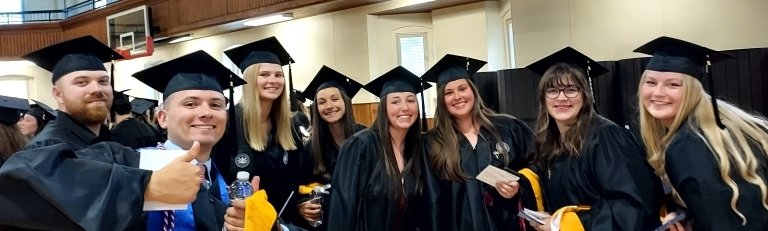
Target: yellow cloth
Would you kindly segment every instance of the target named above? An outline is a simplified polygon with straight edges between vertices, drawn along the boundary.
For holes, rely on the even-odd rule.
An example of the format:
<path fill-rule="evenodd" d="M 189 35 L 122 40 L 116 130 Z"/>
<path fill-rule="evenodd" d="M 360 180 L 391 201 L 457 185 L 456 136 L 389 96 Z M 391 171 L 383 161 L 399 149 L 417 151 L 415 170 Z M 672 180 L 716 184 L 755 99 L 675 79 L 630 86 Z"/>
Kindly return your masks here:
<path fill-rule="evenodd" d="M 586 231 L 578 216 L 576 212 L 587 211 L 591 208 L 588 206 L 578 206 L 572 205 L 574 206 L 566 206 L 559 209 L 552 215 L 553 219 L 560 219 L 559 225 L 560 229 L 558 230 L 567 231 Z"/>
<path fill-rule="evenodd" d="M 530 183 L 536 200 L 536 204 L 537 206 L 536 211 L 544 211 L 544 208 L 541 188 L 539 180 L 539 176 L 529 168 L 525 168 L 518 171 L 520 174 L 527 178 Z"/>
<path fill-rule="evenodd" d="M 246 231 L 270 231 L 277 218 L 277 213 L 273 206 L 267 201 L 267 195 L 265 190 L 260 190 L 246 199 L 245 218 L 245 225 L 244 227 Z"/>
<path fill-rule="evenodd" d="M 298 193 L 301 195 L 309 195 L 315 187 L 320 186 L 321 186 L 321 184 L 316 182 L 315 183 L 311 183 L 306 185 L 300 185 L 299 188 Z"/>

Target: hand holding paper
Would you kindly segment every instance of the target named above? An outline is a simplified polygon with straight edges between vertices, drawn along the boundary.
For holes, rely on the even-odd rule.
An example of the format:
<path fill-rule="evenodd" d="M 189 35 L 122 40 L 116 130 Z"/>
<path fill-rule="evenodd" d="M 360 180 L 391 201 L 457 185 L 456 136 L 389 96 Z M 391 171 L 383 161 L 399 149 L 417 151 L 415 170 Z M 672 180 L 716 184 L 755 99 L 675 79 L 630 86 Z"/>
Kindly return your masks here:
<path fill-rule="evenodd" d="M 479 173 L 476 177 L 479 180 L 491 186 L 496 187 L 497 182 L 517 182 L 520 178 L 510 173 L 497 167 L 489 165 Z"/>

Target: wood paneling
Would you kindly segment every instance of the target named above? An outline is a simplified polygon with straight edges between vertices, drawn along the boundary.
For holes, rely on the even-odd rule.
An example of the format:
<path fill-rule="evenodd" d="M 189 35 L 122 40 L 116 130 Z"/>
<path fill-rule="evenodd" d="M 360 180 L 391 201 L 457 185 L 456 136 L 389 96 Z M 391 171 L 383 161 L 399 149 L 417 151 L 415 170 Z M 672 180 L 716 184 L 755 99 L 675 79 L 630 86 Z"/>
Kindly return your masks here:
<path fill-rule="evenodd" d="M 173 10 L 171 13 L 176 15 L 179 25 L 185 25 L 195 23 L 203 20 L 217 18 L 227 14 L 227 1 L 223 1 L 217 0 L 218 1 L 204 0 L 170 0 L 171 8 Z"/>
<path fill-rule="evenodd" d="M 290 0 L 263 0 L 259 1 L 247 0 L 226 0 L 227 10 L 228 13 L 235 13 L 249 10 L 281 3 L 290 2 Z"/>
<path fill-rule="evenodd" d="M 61 28 L 59 27 L 57 23 L 38 23 L 34 24 L 29 24 L 6 26 L 0 31 L 0 60 L 12 60 L 17 59 L 21 56 L 30 52 L 61 41 L 63 36 Z"/>
<path fill-rule="evenodd" d="M 63 39 L 66 40 L 72 39 L 87 35 L 91 35 L 99 40 L 105 44 L 109 43 L 107 39 L 106 24 L 106 19 L 104 18 L 101 20 L 94 20 L 86 21 L 77 24 L 67 25 L 67 27 L 63 27 Z"/>

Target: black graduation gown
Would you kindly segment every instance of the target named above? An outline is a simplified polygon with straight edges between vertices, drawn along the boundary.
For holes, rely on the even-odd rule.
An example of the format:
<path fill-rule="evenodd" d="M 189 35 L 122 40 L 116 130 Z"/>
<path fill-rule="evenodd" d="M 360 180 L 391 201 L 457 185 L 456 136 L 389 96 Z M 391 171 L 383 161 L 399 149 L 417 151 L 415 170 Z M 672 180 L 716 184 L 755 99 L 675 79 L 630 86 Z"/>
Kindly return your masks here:
<path fill-rule="evenodd" d="M 302 176 L 305 178 L 301 180 L 300 184 L 303 185 L 314 183 L 320 183 L 321 185 L 330 184 L 331 180 L 337 161 L 339 150 L 329 136 L 326 141 L 321 147 L 321 149 L 324 154 L 324 163 L 326 168 L 326 172 L 317 174 L 314 173 L 314 156 L 312 148 L 312 141 L 310 140 L 304 147 L 304 153 L 302 154 L 304 159 L 303 170 Z M 329 210 L 330 194 L 323 197 L 322 207 L 324 220 L 327 220 L 330 215 Z M 303 222 L 307 224 L 299 223 L 305 228 L 311 230 L 327 230 L 326 223 L 318 227 L 311 227 L 308 223 Z M 356 123 L 355 128 L 355 133 L 367 128 L 364 126 Z M 301 201 L 308 199 L 305 194 Z"/>
<path fill-rule="evenodd" d="M 564 154 L 555 159 L 550 168 L 539 172 L 546 211 L 552 213 L 562 207 L 570 205 L 587 205 L 592 207 L 589 211 L 577 213 L 585 230 L 653 230 L 660 225 L 659 212 L 663 197 L 663 190 L 659 179 L 647 162 L 641 145 L 629 131 L 596 114 L 588 126 L 579 156 Z"/>
<path fill-rule="evenodd" d="M 303 147 L 300 136 L 295 132 L 293 132 L 294 143 L 298 146 L 295 150 L 286 151 L 278 144 L 274 134 L 277 132 L 275 127 L 269 134 L 267 145 L 264 151 L 257 151 L 252 149 L 245 139 L 244 131 L 242 126 L 238 126 L 237 132 L 238 146 L 238 155 L 231 157 L 233 173 L 240 171 L 245 171 L 249 172 L 251 177 L 256 176 L 260 176 L 260 189 L 264 189 L 268 195 L 268 200 L 279 213 L 291 193 L 294 193 L 281 216 L 284 221 L 289 223 L 302 222 L 303 220 L 298 213 L 297 204 L 299 198 L 298 191 L 298 187 L 301 179 L 306 178 L 302 175 L 303 157 L 302 159 Z M 242 124 L 242 111 L 238 109 L 237 125 Z M 238 162 L 241 157 L 247 157 L 247 163 Z"/>
<path fill-rule="evenodd" d="M 119 143 L 132 148 L 135 149 L 157 146 L 158 139 L 156 131 L 147 124 L 133 118 L 129 118 L 114 126 L 111 132 L 112 134 L 112 140 Z"/>
<path fill-rule="evenodd" d="M 64 142 L 70 145 L 70 148 L 76 151 L 85 148 L 90 145 L 103 141 L 107 141 L 111 140 L 111 135 L 109 130 L 106 126 L 102 126 L 98 135 L 95 134 L 83 124 L 76 120 L 66 113 L 61 111 L 57 111 L 58 116 L 51 122 L 37 135 L 32 139 L 24 149 L 29 149 L 47 146 L 52 144 Z"/>
<path fill-rule="evenodd" d="M 496 144 L 493 140 L 493 134 L 482 128 L 474 149 L 466 137 L 459 133 L 460 161 L 463 171 L 469 179 L 464 182 L 440 181 L 440 198 L 438 204 L 439 218 L 440 230 L 475 230 L 479 231 L 504 230 L 519 230 L 521 223 L 517 216 L 518 210 L 518 204 L 517 197 L 510 199 L 503 198 L 494 187 L 486 184 L 474 178 L 488 165 L 493 165 L 502 169 L 506 168 L 514 172 L 529 164 L 529 154 L 533 144 L 533 133 L 524 122 L 514 118 L 505 116 L 497 116 L 488 118 L 495 126 L 503 142 L 507 144 L 510 150 L 506 153 L 509 163 L 505 165 L 501 158 L 493 154 L 496 149 Z M 432 139 L 431 132 L 428 139 Z"/>
<path fill-rule="evenodd" d="M 693 230 L 768 230 L 768 211 L 762 207 L 762 201 L 759 187 L 747 182 L 734 171 L 730 175 L 739 190 L 739 196 L 736 204 L 738 209 L 747 219 L 746 227 L 741 225 L 742 219 L 732 210 L 730 201 L 733 193 L 720 176 L 718 164 L 713 152 L 709 149 L 703 139 L 694 133 L 693 129 L 684 123 L 669 145 L 665 157 L 666 162 L 665 169 L 672 185 L 679 194 L 687 207 L 687 217 L 693 219 Z M 765 156 L 761 151 L 753 146 L 752 150 L 758 158 L 759 164 L 757 173 L 764 181 L 768 179 Z"/>
<path fill-rule="evenodd" d="M 12 155 L 0 169 L 0 230 L 21 229 L 64 230 L 132 230 L 143 229 L 142 214 L 144 192 L 152 172 L 127 166 L 138 166 L 139 160 L 135 151 L 113 142 L 103 142 L 81 150 L 77 151 L 66 142 L 22 151 Z"/>
<path fill-rule="evenodd" d="M 326 167 L 326 173 L 314 174 L 314 156 L 312 148 L 312 141 L 310 140 L 304 147 L 304 151 L 303 155 L 304 161 L 304 176 L 310 176 L 306 179 L 302 180 L 301 184 L 317 183 L 324 184 L 330 184 L 332 175 L 337 162 L 339 151 L 331 137 L 329 137 L 325 140 L 324 145 L 321 145 L 321 149 L 324 154 L 324 163 Z M 365 129 L 366 127 L 357 123 L 354 128 L 356 133 Z"/>
<path fill-rule="evenodd" d="M 327 218 L 328 230 L 365 231 L 391 231 L 416 230 L 417 223 L 422 222 L 417 206 L 421 204 L 421 195 L 417 195 L 414 174 L 404 173 L 402 192 L 397 193 L 396 199 L 392 198 L 389 185 L 384 167 L 380 165 L 378 160 L 383 152 L 378 140 L 378 136 L 372 129 L 365 129 L 348 138 L 341 149 L 331 182 L 331 198 L 329 214 L 333 214 Z M 423 158 L 422 155 L 414 158 Z"/>

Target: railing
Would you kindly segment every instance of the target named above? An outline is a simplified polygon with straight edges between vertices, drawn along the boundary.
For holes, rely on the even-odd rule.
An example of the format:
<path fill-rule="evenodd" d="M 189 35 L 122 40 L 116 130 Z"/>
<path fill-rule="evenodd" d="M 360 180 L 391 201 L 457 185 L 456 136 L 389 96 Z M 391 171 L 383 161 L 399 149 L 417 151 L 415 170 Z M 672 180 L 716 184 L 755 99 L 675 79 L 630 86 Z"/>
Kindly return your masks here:
<path fill-rule="evenodd" d="M 29 11 L 15 12 L 0 12 L 0 25 L 7 24 L 17 24 L 37 22 L 50 22 L 63 20 L 83 13 L 102 8 L 117 2 L 121 0 L 87 0 L 64 9 L 52 10 Z"/>

